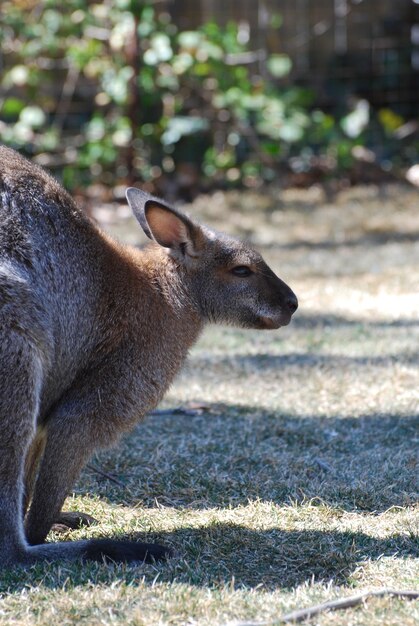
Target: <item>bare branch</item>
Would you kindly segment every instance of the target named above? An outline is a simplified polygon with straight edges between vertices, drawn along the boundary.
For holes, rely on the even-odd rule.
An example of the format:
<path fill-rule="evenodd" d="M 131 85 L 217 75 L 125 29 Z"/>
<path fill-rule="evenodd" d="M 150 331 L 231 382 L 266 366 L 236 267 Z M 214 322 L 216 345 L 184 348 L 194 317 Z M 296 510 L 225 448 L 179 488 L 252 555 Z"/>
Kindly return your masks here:
<path fill-rule="evenodd" d="M 80 69 L 74 65 L 70 65 L 62 91 L 60 100 L 56 110 L 53 126 L 60 132 L 61 132 L 65 119 L 68 113 L 69 107 L 74 94 L 77 83 L 80 73 Z"/>
<path fill-rule="evenodd" d="M 88 464 L 86 467 L 90 470 L 96 473 L 110 481 L 121 487 L 126 488 L 126 485 L 112 475 L 106 472 L 91 464 Z"/>
<path fill-rule="evenodd" d="M 230 622 L 224 626 L 270 626 L 275 623 L 297 623 L 317 615 L 321 612 L 338 610 L 350 608 L 360 605 L 367 599 L 371 597 L 382 597 L 387 595 L 412 600 L 419 598 L 419 591 L 409 590 L 397 590 L 385 588 L 379 590 L 363 592 L 359 594 L 338 599 L 291 612 L 280 617 L 272 621 Z"/>

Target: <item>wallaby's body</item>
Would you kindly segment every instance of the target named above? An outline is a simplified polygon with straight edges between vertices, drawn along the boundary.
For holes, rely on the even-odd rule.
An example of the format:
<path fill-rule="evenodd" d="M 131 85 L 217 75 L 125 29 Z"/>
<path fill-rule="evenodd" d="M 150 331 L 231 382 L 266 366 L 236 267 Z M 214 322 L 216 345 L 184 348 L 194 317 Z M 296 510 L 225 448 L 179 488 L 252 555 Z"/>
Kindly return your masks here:
<path fill-rule="evenodd" d="M 168 551 L 161 546 L 108 540 L 99 540 L 43 544 L 52 524 L 60 518 L 61 507 L 82 468 L 95 449 L 111 445 L 159 402 L 207 321 L 219 321 L 247 327 L 272 328 L 288 323 L 298 304 L 292 291 L 272 273 L 258 254 L 240 242 L 200 226 L 182 214 L 138 190 L 128 189 L 127 198 L 144 231 L 155 242 L 143 251 L 120 246 L 101 232 L 75 205 L 71 198 L 50 176 L 9 149 L 0 146 L 0 566 L 18 563 L 27 564 L 43 559 L 84 557 L 134 561 L 167 556 Z"/>

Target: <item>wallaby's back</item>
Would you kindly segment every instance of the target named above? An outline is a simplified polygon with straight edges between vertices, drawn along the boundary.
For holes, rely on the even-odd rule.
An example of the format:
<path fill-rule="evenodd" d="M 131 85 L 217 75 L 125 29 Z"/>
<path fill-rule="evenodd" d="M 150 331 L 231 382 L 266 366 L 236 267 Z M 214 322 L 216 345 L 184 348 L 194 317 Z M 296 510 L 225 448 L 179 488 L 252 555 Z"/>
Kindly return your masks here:
<path fill-rule="evenodd" d="M 49 175 L 41 168 L 27 160 L 11 149 L 0 145 L 0 192 L 1 196 L 0 211 L 0 258 L 10 258 L 29 268 L 41 269 L 45 254 L 49 253 L 54 260 L 63 259 L 67 253 L 69 261 L 73 260 L 72 248 L 79 242 L 81 246 L 90 243 L 95 227 L 76 205 L 70 195 Z"/>
<path fill-rule="evenodd" d="M 0 294 L 10 293 L 9 309 L 0 308 L 0 316 L 16 315 L 16 322 L 41 348 L 47 372 L 53 372 L 54 385 L 58 392 L 85 363 L 100 339 L 106 332 L 105 328 L 95 328 L 103 319 L 102 311 L 108 307 L 107 297 L 106 274 L 116 257 L 115 248 L 78 207 L 66 191 L 41 168 L 31 163 L 10 149 L 0 146 Z"/>

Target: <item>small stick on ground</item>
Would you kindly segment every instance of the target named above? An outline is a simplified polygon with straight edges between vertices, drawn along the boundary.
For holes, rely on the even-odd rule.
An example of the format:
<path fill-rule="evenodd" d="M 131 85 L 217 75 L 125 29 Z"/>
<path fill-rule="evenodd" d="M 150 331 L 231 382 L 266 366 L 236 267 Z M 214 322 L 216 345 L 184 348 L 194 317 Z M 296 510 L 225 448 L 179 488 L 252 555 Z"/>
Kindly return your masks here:
<path fill-rule="evenodd" d="M 317 615 L 322 612 L 351 608 L 360 605 L 369 597 L 382 597 L 386 595 L 412 600 L 419 598 L 419 591 L 407 590 L 397 590 L 385 588 L 380 590 L 365 592 L 352 596 L 341 598 L 288 613 L 272 621 L 232 622 L 224 626 L 269 626 L 275 623 L 297 623 Z"/>
<path fill-rule="evenodd" d="M 91 464 L 87 464 L 87 468 L 92 471 L 100 475 L 105 478 L 121 487 L 126 488 L 126 485 L 122 482 L 110 474 L 98 468 Z"/>

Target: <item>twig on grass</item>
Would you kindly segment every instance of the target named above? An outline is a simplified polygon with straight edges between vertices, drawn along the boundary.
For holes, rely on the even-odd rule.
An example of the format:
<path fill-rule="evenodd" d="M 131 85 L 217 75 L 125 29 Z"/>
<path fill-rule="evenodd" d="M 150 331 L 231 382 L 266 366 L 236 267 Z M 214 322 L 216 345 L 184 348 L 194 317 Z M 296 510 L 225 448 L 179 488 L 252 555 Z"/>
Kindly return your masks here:
<path fill-rule="evenodd" d="M 95 466 L 91 464 L 87 464 L 87 468 L 92 471 L 100 475 L 105 478 L 121 487 L 126 488 L 126 485 L 122 482 L 113 476 Z"/>
<path fill-rule="evenodd" d="M 396 590 L 388 588 L 384 588 L 379 590 L 363 592 L 357 595 L 341 598 L 288 613 L 272 621 L 232 622 L 224 626 L 269 626 L 275 623 L 288 623 L 292 622 L 297 623 L 309 618 L 313 617 L 324 611 L 331 611 L 350 608 L 360 605 L 369 597 L 381 597 L 388 595 L 411 600 L 419 598 L 419 592 L 411 590 Z"/>

